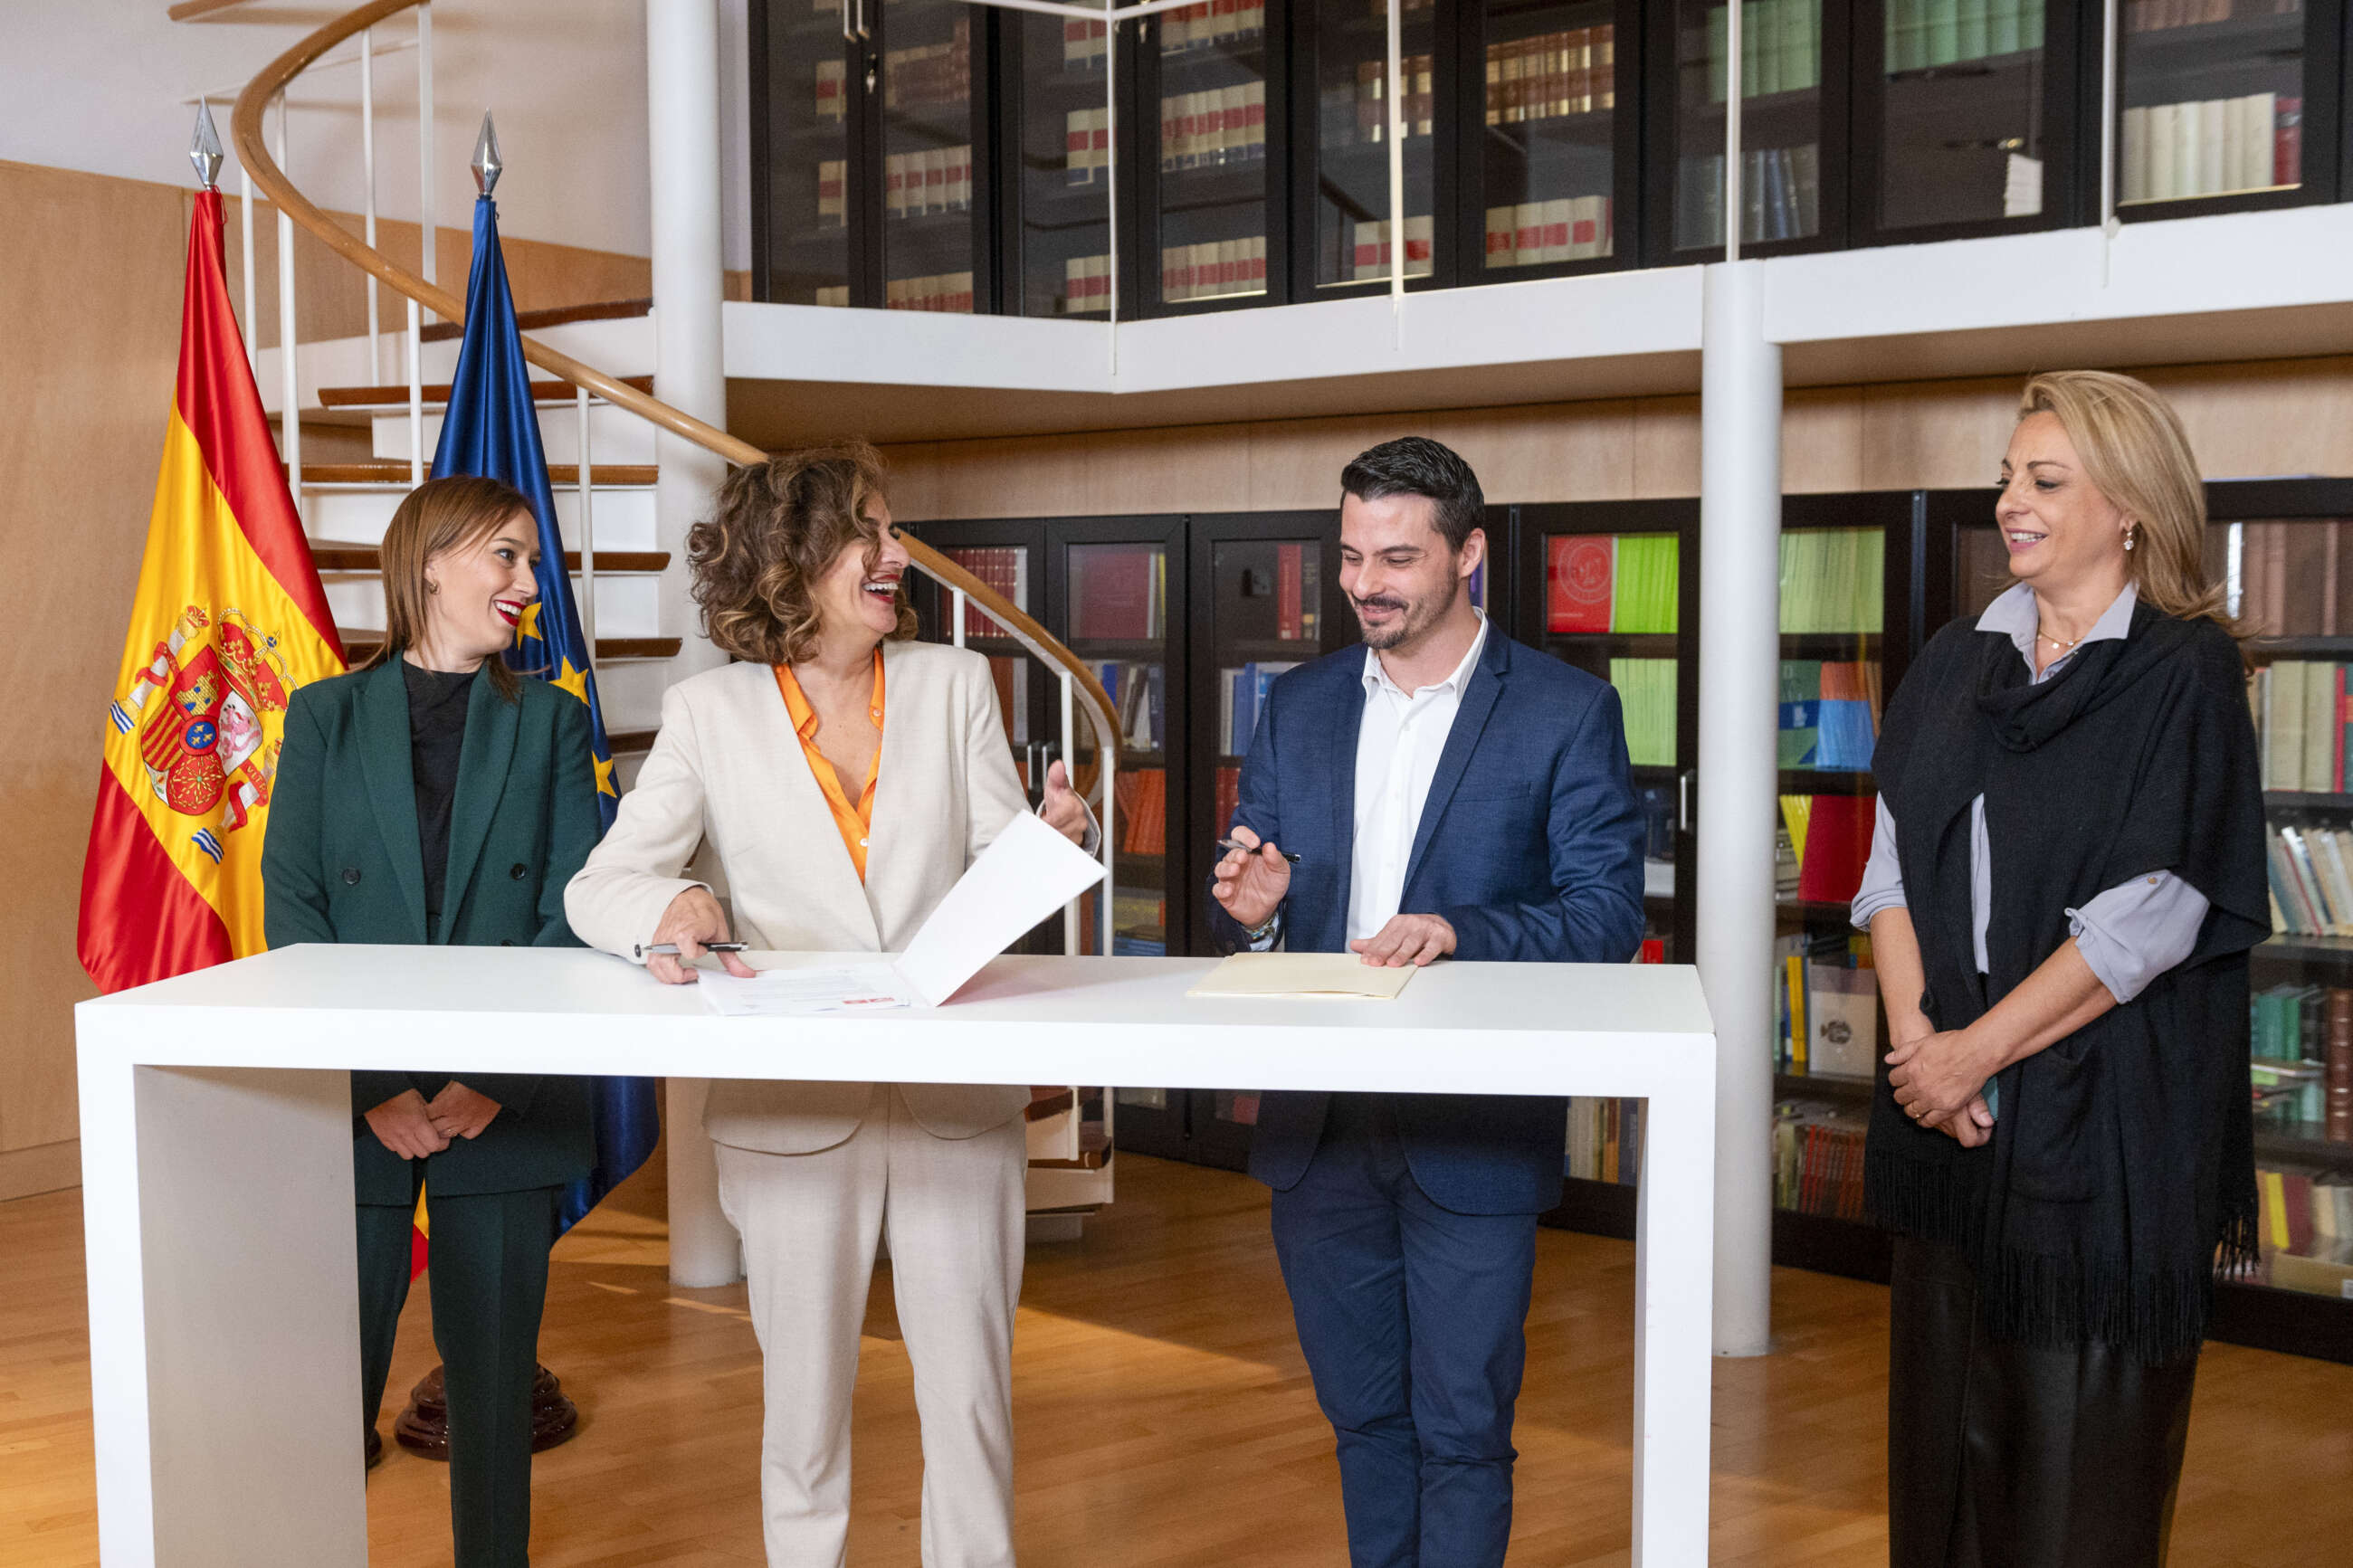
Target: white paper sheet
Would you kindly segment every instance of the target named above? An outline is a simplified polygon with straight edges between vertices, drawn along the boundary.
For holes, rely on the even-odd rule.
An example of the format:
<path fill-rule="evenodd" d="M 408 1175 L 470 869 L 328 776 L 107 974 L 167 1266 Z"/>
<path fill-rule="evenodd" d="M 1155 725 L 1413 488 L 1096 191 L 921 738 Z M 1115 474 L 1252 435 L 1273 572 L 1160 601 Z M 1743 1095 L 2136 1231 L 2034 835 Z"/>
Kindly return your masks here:
<path fill-rule="evenodd" d="M 908 1007 L 913 996 L 891 963 L 812 969 L 787 968 L 766 971 L 746 980 L 718 970 L 703 970 L 696 985 L 707 1006 L 723 1016 L 790 1016 Z"/>
<path fill-rule="evenodd" d="M 1418 971 L 1412 966 L 1369 966 L 1354 953 L 1266 952 L 1231 953 L 1186 993 L 1192 997 L 1231 996 L 1391 1000 L 1397 996 Z"/>

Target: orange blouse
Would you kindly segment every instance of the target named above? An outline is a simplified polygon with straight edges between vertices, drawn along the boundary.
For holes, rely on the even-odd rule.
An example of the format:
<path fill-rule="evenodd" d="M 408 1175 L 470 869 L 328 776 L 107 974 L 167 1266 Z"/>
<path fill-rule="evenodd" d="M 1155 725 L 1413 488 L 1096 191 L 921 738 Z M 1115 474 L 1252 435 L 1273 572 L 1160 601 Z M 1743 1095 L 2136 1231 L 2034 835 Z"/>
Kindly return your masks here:
<path fill-rule="evenodd" d="M 813 776 L 824 794 L 836 826 L 862 883 L 865 876 L 881 745 L 854 805 L 849 798 L 833 766 L 816 743 L 819 720 L 788 665 L 773 666 L 776 679 Z M 879 646 L 873 657 L 873 683 L 869 714 L 879 734 L 883 726 L 885 692 L 882 658 Z"/>

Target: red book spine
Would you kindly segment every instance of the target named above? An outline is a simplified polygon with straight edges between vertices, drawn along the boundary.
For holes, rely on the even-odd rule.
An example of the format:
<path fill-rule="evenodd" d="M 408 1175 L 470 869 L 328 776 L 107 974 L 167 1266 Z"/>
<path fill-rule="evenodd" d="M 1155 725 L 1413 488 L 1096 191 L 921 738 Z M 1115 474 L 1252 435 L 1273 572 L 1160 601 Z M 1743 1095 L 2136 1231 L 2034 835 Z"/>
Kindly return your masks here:
<path fill-rule="evenodd" d="M 2324 1079 L 2324 1136 L 2330 1142 L 2353 1143 L 2353 990 L 2333 989 L 2327 993 Z"/>
<path fill-rule="evenodd" d="M 1614 539 L 1610 536 L 1563 536 L 1546 541 L 1547 629 L 1554 633 L 1606 632 L 1609 629 L 1614 580 Z"/>
<path fill-rule="evenodd" d="M 1303 544 L 1285 543 L 1278 546 L 1278 637 L 1284 640 L 1297 640 L 1303 636 Z"/>
<path fill-rule="evenodd" d="M 2274 183 L 2279 185 L 2295 185 L 2301 184 L 2301 137 L 2302 99 L 2283 97 L 2275 101 L 2275 163 Z"/>

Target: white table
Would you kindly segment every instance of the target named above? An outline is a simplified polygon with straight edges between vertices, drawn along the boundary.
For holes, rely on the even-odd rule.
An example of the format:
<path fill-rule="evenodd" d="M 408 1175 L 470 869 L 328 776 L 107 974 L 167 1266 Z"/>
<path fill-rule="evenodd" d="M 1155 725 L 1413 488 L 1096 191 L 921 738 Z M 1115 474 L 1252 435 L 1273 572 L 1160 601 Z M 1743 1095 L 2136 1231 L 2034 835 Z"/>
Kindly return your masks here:
<path fill-rule="evenodd" d="M 1585 1095 L 1647 1098 L 1638 1224 L 1633 1560 L 1649 1565 L 1704 1563 L 1707 1542 L 1715 1037 L 1694 971 L 1683 967 L 1446 963 L 1419 973 L 1396 1002 L 1187 999 L 1209 960 L 1003 958 L 945 1007 L 852 1017 L 725 1021 L 620 961 L 581 950 L 321 946 L 281 950 L 77 1007 L 101 1560 L 110 1566 L 345 1568 L 365 1563 L 348 1068 L 757 1078 Z M 855 962 L 862 955 L 756 957 L 755 962 Z"/>

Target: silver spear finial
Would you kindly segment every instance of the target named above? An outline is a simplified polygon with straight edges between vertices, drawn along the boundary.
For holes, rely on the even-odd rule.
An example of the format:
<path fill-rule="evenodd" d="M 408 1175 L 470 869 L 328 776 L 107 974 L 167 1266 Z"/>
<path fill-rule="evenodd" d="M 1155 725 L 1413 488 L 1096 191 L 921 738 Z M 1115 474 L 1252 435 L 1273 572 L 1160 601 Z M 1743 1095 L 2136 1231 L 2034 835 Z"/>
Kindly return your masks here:
<path fill-rule="evenodd" d="M 470 165 L 480 195 L 487 197 L 492 194 L 503 167 L 491 114 L 486 110 Z"/>
<path fill-rule="evenodd" d="M 223 151 L 207 102 L 200 100 L 196 120 L 188 155 L 198 175 L 201 187 L 206 190 L 216 189 L 217 174 L 224 160 Z"/>

